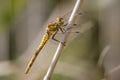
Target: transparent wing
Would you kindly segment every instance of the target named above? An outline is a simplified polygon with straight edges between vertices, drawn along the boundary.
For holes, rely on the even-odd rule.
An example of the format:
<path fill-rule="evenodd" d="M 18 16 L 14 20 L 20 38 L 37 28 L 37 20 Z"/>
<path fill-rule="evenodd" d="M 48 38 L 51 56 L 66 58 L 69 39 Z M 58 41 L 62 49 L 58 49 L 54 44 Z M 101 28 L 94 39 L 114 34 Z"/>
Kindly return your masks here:
<path fill-rule="evenodd" d="M 70 36 L 68 42 L 70 42 L 76 38 L 77 37 L 79 37 L 84 34 L 87 30 L 91 29 L 92 25 L 92 22 L 90 22 L 90 17 L 89 19 L 88 15 L 83 13 L 84 14 L 79 13 L 75 15 L 77 15 L 78 16 L 73 26 L 72 27 L 72 31 L 70 32 Z M 56 39 L 60 41 L 63 34 L 60 30 L 56 35 L 55 38 Z M 65 14 L 63 18 L 67 21 L 65 21 L 65 24 L 67 24 L 67 22 L 71 13 L 72 12 L 68 12 L 66 16 Z M 57 42 L 55 42 L 51 40 L 50 39 L 51 42 L 55 43 Z M 65 27 L 65 26 L 64 25 L 64 27 Z"/>

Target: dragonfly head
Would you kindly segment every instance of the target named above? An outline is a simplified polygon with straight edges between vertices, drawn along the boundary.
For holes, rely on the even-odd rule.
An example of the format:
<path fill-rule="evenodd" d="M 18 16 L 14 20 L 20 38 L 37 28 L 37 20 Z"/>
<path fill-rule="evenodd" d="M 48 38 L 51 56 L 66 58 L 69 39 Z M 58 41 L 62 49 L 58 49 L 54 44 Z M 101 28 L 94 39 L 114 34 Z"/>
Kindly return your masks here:
<path fill-rule="evenodd" d="M 60 16 L 58 16 L 56 20 L 56 21 L 59 25 L 63 25 L 64 23 L 64 19 Z"/>

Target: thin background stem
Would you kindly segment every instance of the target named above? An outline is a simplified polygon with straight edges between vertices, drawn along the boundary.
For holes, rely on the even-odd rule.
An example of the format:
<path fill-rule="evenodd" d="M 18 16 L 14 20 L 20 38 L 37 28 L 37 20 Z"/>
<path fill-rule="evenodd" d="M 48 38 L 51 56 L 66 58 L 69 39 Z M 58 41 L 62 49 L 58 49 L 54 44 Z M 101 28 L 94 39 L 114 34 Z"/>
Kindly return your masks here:
<path fill-rule="evenodd" d="M 44 80 L 50 80 L 51 77 L 55 68 L 56 64 L 57 63 L 62 51 L 64 47 L 65 46 L 61 43 L 66 43 L 67 41 L 67 39 L 69 35 L 71 30 L 71 26 L 73 25 L 77 15 L 76 16 L 77 12 L 79 12 L 80 11 L 82 3 L 83 3 L 83 0 L 77 0 L 71 15 L 68 21 L 68 24 L 65 28 L 66 32 L 64 33 L 60 43 L 59 44 L 54 56 L 48 70 L 44 78 Z M 69 31 L 66 30 L 70 29 L 69 30 Z"/>

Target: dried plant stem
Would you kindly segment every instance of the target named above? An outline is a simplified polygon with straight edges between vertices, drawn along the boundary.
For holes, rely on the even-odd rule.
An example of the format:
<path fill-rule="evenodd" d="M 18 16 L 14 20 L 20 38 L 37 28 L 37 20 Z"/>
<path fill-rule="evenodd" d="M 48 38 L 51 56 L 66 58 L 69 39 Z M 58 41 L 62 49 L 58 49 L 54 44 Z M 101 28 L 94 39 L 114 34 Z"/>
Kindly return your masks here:
<path fill-rule="evenodd" d="M 58 60 L 64 47 L 65 46 L 61 43 L 67 43 L 66 42 L 71 30 L 71 27 L 73 24 L 77 15 L 76 14 L 79 10 L 80 12 L 80 10 L 83 0 L 77 0 L 76 4 L 75 5 L 71 15 L 68 21 L 68 24 L 65 28 L 66 32 L 64 33 L 62 38 L 61 41 L 61 42 L 58 46 L 58 47 L 53 58 L 49 68 L 44 78 L 44 80 L 50 80 L 50 79 L 52 75 L 57 62 L 58 62 Z M 67 31 L 69 28 L 69 32 Z"/>
<path fill-rule="evenodd" d="M 109 45 L 105 46 L 105 47 L 102 51 L 100 56 L 98 60 L 98 63 L 97 63 L 99 67 L 101 67 L 104 61 L 105 57 L 109 51 L 111 47 L 112 46 Z"/>

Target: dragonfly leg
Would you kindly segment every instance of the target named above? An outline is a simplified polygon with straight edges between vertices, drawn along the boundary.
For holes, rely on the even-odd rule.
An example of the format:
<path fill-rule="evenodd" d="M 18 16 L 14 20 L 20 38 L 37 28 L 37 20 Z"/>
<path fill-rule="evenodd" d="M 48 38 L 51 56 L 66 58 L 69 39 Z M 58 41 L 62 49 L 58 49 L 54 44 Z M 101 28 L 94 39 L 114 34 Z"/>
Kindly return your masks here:
<path fill-rule="evenodd" d="M 52 39 L 56 41 L 57 42 L 61 42 L 59 40 L 55 39 L 55 35 L 57 34 L 58 30 L 52 35 Z"/>
<path fill-rule="evenodd" d="M 66 23 L 62 26 L 67 26 L 69 24 L 67 23 Z"/>
<path fill-rule="evenodd" d="M 67 23 L 62 26 L 67 26 L 69 24 Z M 74 25 L 73 23 L 73 26 L 77 26 L 76 22 Z"/>
<path fill-rule="evenodd" d="M 60 41 L 55 38 L 56 33 L 57 35 L 58 29 L 52 36 L 52 40 L 57 41 L 55 42 L 60 42 Z M 61 43 L 65 46 L 65 44 L 66 43 L 62 42 Z"/>
<path fill-rule="evenodd" d="M 61 42 L 61 44 L 65 46 L 65 42 Z"/>
<path fill-rule="evenodd" d="M 78 24 L 74 23 L 73 26 L 78 26 Z M 70 27 L 70 29 L 69 27 L 67 31 L 72 28 L 74 27 Z"/>
<path fill-rule="evenodd" d="M 67 23 L 62 26 L 67 26 L 69 24 Z M 73 26 L 77 26 L 77 24 L 73 24 Z M 66 30 L 67 31 L 73 27 L 71 27 Z"/>
<path fill-rule="evenodd" d="M 63 34 L 65 31 L 64 27 L 59 27 L 60 30 Z M 64 26 L 64 25 L 63 24 L 63 26 Z"/>

